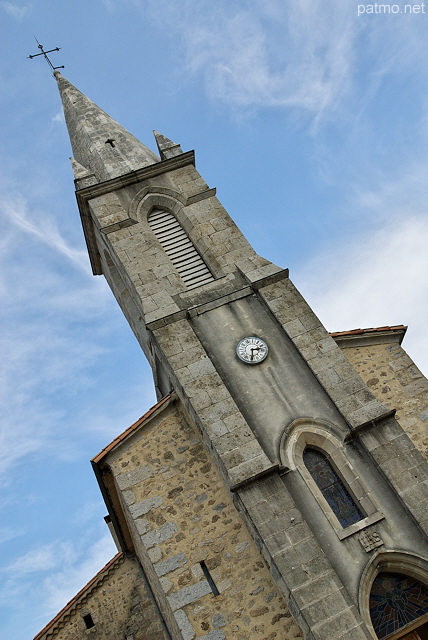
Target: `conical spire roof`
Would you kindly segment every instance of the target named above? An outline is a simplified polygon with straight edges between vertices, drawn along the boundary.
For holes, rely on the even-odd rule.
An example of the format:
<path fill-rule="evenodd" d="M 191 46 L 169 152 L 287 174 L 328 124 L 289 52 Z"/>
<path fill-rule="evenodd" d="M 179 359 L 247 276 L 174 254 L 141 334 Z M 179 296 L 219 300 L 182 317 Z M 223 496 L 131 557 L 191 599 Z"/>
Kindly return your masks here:
<path fill-rule="evenodd" d="M 159 152 L 162 160 L 177 156 L 183 153 L 183 152 L 179 144 L 175 143 L 169 139 L 155 130 L 153 131 Z"/>
<path fill-rule="evenodd" d="M 93 173 L 98 181 L 104 181 L 130 172 L 160 161 L 159 157 L 139 141 L 64 78 L 59 71 L 55 71 L 55 76 L 57 80 L 64 111 L 67 126 L 75 160 Z"/>

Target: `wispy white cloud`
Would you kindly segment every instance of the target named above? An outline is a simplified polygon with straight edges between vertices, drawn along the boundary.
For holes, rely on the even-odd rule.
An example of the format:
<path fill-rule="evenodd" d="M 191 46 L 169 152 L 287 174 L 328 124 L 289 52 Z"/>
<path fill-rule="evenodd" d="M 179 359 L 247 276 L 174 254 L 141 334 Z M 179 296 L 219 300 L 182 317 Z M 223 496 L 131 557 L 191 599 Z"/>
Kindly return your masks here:
<path fill-rule="evenodd" d="M 10 472 L 20 462 L 32 456 L 42 456 L 65 462 L 74 461 L 83 455 L 85 459 L 97 451 L 81 450 L 90 437 L 105 443 L 135 420 L 155 399 L 151 380 L 147 376 L 147 393 L 144 389 L 143 371 L 123 389 L 112 408 L 102 399 L 102 392 L 108 397 L 112 388 L 118 386 L 115 377 L 120 373 L 112 369 L 106 388 L 100 389 L 100 378 L 105 374 L 100 363 L 106 362 L 119 347 L 115 339 L 109 346 L 104 339 L 115 331 L 119 314 L 116 303 L 104 280 L 91 275 L 86 251 L 79 246 L 74 246 L 49 211 L 35 211 L 18 192 L 3 194 L 2 207 L 4 224 L 0 241 L 0 289 L 2 296 L 3 327 L 0 337 L 2 364 L 0 371 L 0 400 L 3 410 L 0 425 L 0 471 L 2 482 L 12 482 Z M 128 375 L 130 366 L 124 355 L 121 361 Z M 97 388 L 97 399 L 90 394 L 92 388 Z M 113 366 L 118 366 L 117 356 Z"/>
<path fill-rule="evenodd" d="M 320 252 L 297 274 L 295 279 L 299 287 L 328 329 L 333 331 L 389 325 L 404 324 L 410 325 L 404 346 L 422 370 L 428 373 L 428 341 L 425 328 L 425 319 L 428 314 L 428 255 L 426 249 L 428 242 L 428 219 L 424 216 L 409 215 L 404 211 L 402 217 L 394 217 L 389 225 L 363 232 L 340 246 L 333 246 Z"/>
<path fill-rule="evenodd" d="M 110 534 L 107 532 L 86 547 L 87 540 L 83 534 L 80 541 L 62 540 L 38 546 L 28 551 L 0 570 L 2 578 L 2 586 L 0 590 L 0 603 L 7 607 L 7 602 L 14 603 L 19 599 L 25 598 L 26 606 L 34 606 L 38 613 L 38 620 L 32 622 L 41 628 L 114 556 L 117 551 Z"/>
<path fill-rule="evenodd" d="M 14 528 L 5 526 L 7 527 L 1 527 L 0 530 L 0 544 L 6 542 L 15 538 L 23 534 L 23 529 L 21 528 L 17 529 L 19 528 L 14 529 Z"/>
<path fill-rule="evenodd" d="M 328 107 L 332 108 L 347 90 L 353 57 L 353 43 L 355 36 L 353 17 L 345 3 L 337 2 L 334 10 L 325 11 L 325 4 L 318 0 L 310 3 L 299 1 L 286 4 L 271 0 L 246 9 L 233 3 L 211 3 L 187 1 L 178 8 L 162 1 L 162 20 L 169 19 L 169 24 L 180 34 L 185 53 L 186 73 L 203 75 L 207 92 L 213 99 L 239 108 L 292 107 L 314 114 L 320 114 Z"/>
<path fill-rule="evenodd" d="M 70 544 L 70 548 L 64 547 L 64 552 L 60 555 L 61 563 L 56 565 L 57 569 L 50 572 L 43 581 L 42 587 L 44 594 L 43 598 L 45 613 L 51 616 L 57 612 L 114 556 L 117 551 L 110 534 L 107 533 L 83 551 Z"/>
<path fill-rule="evenodd" d="M 58 438 L 58 425 L 73 419 L 64 403 L 56 403 L 56 395 L 59 391 L 71 400 L 73 394 L 95 383 L 89 372 L 105 349 L 84 321 L 89 317 L 95 320 L 112 301 L 103 282 L 90 277 L 87 257 L 83 251 L 72 246 L 65 238 L 51 218 L 46 214 L 29 210 L 21 196 L 16 193 L 3 197 L 4 226 L 0 250 L 3 329 L 0 338 L 2 357 L 0 394 L 3 412 L 0 428 L 0 470 L 4 472 L 29 455 L 45 449 L 49 451 L 51 438 Z"/>
<path fill-rule="evenodd" d="M 43 215 L 39 212 L 33 210 L 31 216 L 26 201 L 18 194 L 14 193 L 10 195 L 1 193 L 2 209 L 11 224 L 19 228 L 29 234 L 36 236 L 37 240 L 47 245 L 64 256 L 89 273 L 89 268 L 86 255 L 84 251 L 75 249 L 68 244 L 60 233 L 58 229 L 54 218 Z"/>
<path fill-rule="evenodd" d="M 71 550 L 69 544 L 56 545 L 54 542 L 49 544 L 41 545 L 34 549 L 29 551 L 19 558 L 2 569 L 2 573 L 12 575 L 14 580 L 19 580 L 24 576 L 36 572 L 47 572 L 51 570 L 66 558 L 70 558 Z"/>
<path fill-rule="evenodd" d="M 383 223 L 394 225 L 396 221 L 419 215 L 423 216 L 426 212 L 427 204 L 426 197 L 427 193 L 426 176 L 428 172 L 428 157 L 419 160 L 410 158 L 411 150 L 402 150 L 407 156 L 405 163 L 403 161 L 390 172 L 394 175 L 386 177 L 384 171 L 374 169 L 373 179 L 369 187 L 354 189 L 355 205 L 367 215 L 374 215 L 378 224 Z"/>
<path fill-rule="evenodd" d="M 72 522 L 77 524 L 78 526 L 82 527 L 85 525 L 92 524 L 95 512 L 99 513 L 100 507 L 105 510 L 105 507 L 100 497 L 100 500 L 96 502 L 89 502 L 83 503 L 81 507 L 74 515 Z"/>
<path fill-rule="evenodd" d="M 52 118 L 52 122 L 56 124 L 58 123 L 62 125 L 65 123 L 65 119 L 64 114 L 62 109 L 61 108 Z"/>
<path fill-rule="evenodd" d="M 410 81 L 427 73 L 419 63 L 425 51 L 425 25 L 422 19 L 397 20 L 395 16 L 383 16 L 382 20 L 362 20 L 357 17 L 355 3 L 332 0 L 327 5 L 321 0 L 295 0 L 291 3 L 275 0 L 252 3 L 250 9 L 240 2 L 209 2 L 205 0 L 184 0 L 179 6 L 166 0 L 148 2 L 136 2 L 144 12 L 151 6 L 151 19 L 156 20 L 175 35 L 184 56 L 178 56 L 181 75 L 203 77 L 206 93 L 214 102 L 227 105 L 240 114 L 268 108 L 285 109 L 289 118 L 308 119 L 314 132 L 320 123 L 336 121 L 343 109 L 356 120 L 382 89 L 385 79 L 395 76 Z"/>
<path fill-rule="evenodd" d="M 2 2 L 1 6 L 7 14 L 11 16 L 19 21 L 21 21 L 30 10 L 32 8 L 29 6 L 20 6 L 10 2 Z"/>

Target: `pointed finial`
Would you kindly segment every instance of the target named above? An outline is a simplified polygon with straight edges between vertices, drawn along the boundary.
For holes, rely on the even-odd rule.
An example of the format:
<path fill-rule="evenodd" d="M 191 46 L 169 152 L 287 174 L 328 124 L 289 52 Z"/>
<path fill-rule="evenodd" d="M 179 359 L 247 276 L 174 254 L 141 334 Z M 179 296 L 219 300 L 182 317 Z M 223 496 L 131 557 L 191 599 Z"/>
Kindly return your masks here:
<path fill-rule="evenodd" d="M 163 135 L 158 132 L 154 130 L 153 131 L 160 155 L 162 160 L 163 160 L 182 154 L 183 152 L 179 144 L 175 143 Z"/>
<path fill-rule="evenodd" d="M 41 51 L 41 53 L 30 55 L 27 57 L 30 59 L 43 55 L 51 69 L 55 74 L 55 70 L 64 68 L 64 66 L 59 66 L 55 67 L 51 62 L 47 54 L 55 51 L 59 51 L 60 49 L 61 48 L 57 47 L 51 50 L 45 51 L 44 52 L 43 45 L 38 42 L 37 38 L 35 38 L 36 41 L 38 45 L 38 47 Z"/>
<path fill-rule="evenodd" d="M 93 172 L 92 172 L 72 157 L 70 159 L 74 175 L 74 179 L 77 190 L 81 189 L 87 186 L 93 185 L 97 183 L 97 180 Z"/>
<path fill-rule="evenodd" d="M 159 162 L 159 157 L 139 141 L 83 94 L 56 70 L 54 74 L 57 82 L 74 157 L 82 166 L 95 175 L 98 182 L 111 179 Z"/>

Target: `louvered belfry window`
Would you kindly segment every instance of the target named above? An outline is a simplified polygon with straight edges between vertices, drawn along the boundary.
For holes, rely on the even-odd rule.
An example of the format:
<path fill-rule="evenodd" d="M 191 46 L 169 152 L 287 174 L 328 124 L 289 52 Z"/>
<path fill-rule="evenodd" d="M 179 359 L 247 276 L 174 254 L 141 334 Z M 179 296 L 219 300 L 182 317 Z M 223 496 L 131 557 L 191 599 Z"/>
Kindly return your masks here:
<path fill-rule="evenodd" d="M 214 280 L 214 278 L 203 260 L 193 245 L 186 233 L 173 215 L 168 212 L 154 209 L 149 215 L 148 220 L 149 225 L 169 258 L 182 279 L 185 283 L 188 289 L 192 289 Z"/>

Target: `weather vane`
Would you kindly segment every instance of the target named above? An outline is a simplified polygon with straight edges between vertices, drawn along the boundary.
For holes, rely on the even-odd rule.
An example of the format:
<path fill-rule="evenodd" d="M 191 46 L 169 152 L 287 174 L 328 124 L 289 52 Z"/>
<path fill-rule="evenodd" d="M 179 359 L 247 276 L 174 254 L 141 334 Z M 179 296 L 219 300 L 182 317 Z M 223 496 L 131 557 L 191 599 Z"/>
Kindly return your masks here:
<path fill-rule="evenodd" d="M 44 51 L 43 46 L 43 45 L 38 42 L 37 38 L 35 38 L 36 41 L 38 45 L 38 47 L 41 51 L 41 53 L 30 55 L 27 57 L 30 59 L 43 55 L 52 70 L 53 71 L 64 68 L 64 66 L 54 66 L 51 62 L 47 54 L 53 52 L 58 51 L 61 49 L 58 47 L 48 51 Z"/>

